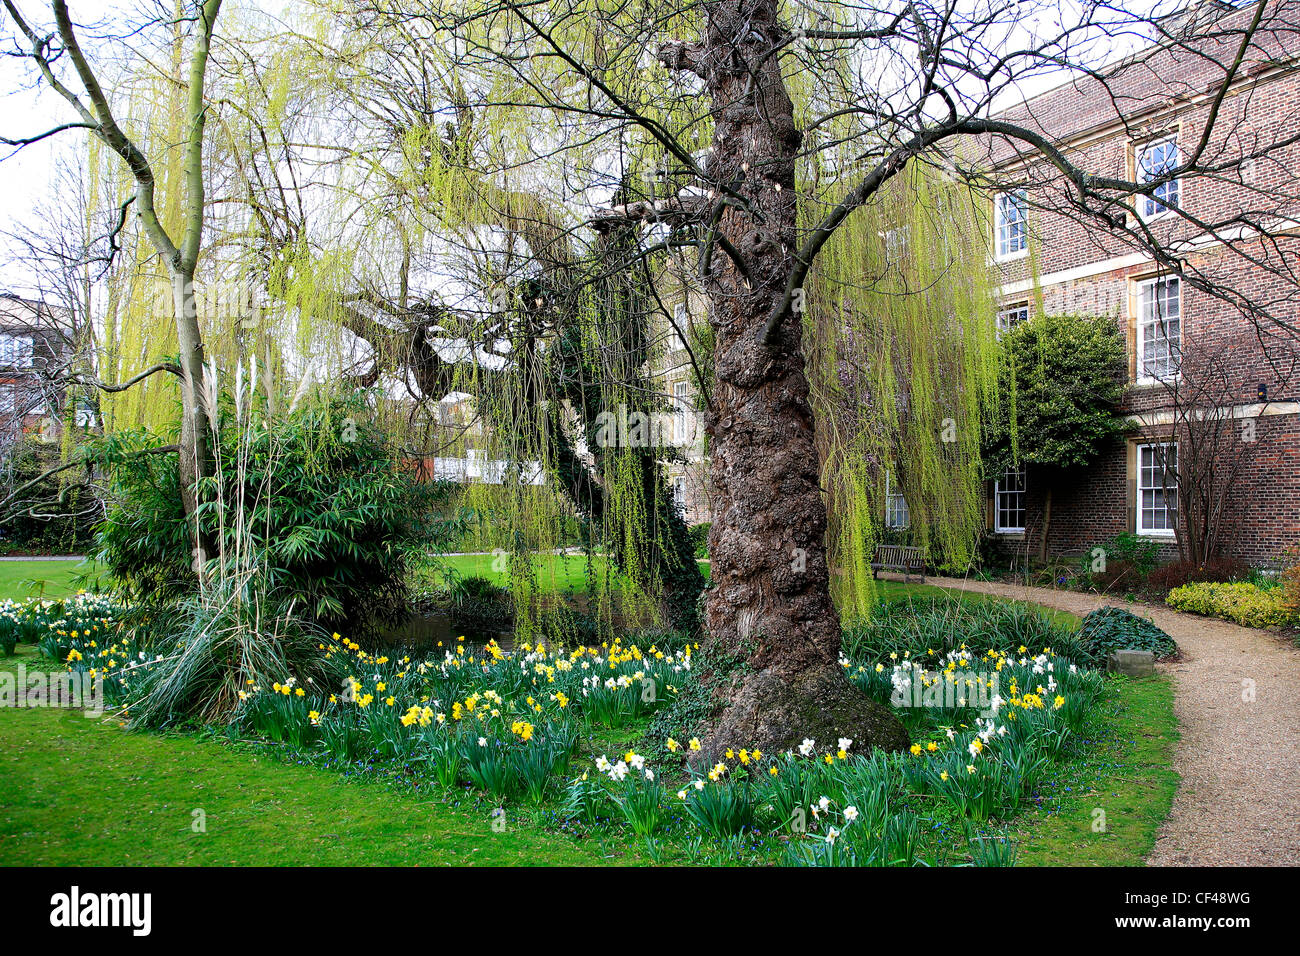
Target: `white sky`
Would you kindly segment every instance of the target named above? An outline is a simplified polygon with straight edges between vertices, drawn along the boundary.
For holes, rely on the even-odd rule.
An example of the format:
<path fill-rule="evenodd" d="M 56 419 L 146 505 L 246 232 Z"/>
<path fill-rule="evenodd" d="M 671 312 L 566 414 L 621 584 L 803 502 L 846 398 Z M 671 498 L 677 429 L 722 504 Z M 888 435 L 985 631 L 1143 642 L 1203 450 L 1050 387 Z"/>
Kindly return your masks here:
<path fill-rule="evenodd" d="M 75 151 L 82 140 L 81 133 L 70 131 L 17 151 L 0 146 L 0 227 L 7 231 L 32 218 L 34 207 L 50 195 L 53 160 L 58 151 Z M 71 107 L 55 93 L 31 83 L 26 62 L 5 55 L 0 58 L 0 134 L 13 138 L 37 134 L 76 117 Z M 102 0 L 68 0 L 73 19 L 77 24 L 116 23 L 128 17 L 135 4 Z M 21 270 L 14 268 L 0 248 L 0 291 L 27 292 Z M 50 18 L 47 0 L 16 0 L 20 10 L 31 20 L 45 24 Z M 12 51 L 16 32 L 6 14 L 0 14 L 0 49 Z M 1060 77 L 1038 76 L 1024 95 L 1032 95 L 1056 85 Z M 1126 5 L 1129 9 L 1176 5 L 1176 0 L 1134 0 Z M 1021 28 L 1031 31 L 1036 24 L 1046 34 L 1055 24 L 1022 22 Z M 1072 0 L 1061 0 L 1063 8 L 1068 9 Z M 1129 51 L 1116 48 L 1116 56 Z"/>
<path fill-rule="evenodd" d="M 32 218 L 34 207 L 47 196 L 51 188 L 51 173 L 56 152 L 76 150 L 82 134 L 69 131 L 15 152 L 9 147 L 0 146 L 0 220 L 5 231 L 13 230 L 14 224 Z M 28 64 L 14 57 L 4 56 L 0 58 L 0 134 L 12 139 L 35 135 L 61 123 L 76 120 L 71 106 L 54 92 L 31 84 Z M 103 0 L 69 0 L 69 8 L 75 23 L 96 23 L 124 5 Z M 24 292 L 23 275 L 0 258 L 0 291 Z M 20 12 L 31 21 L 48 22 L 50 18 L 48 3 L 15 0 Z M 0 19 L 0 49 L 10 53 L 18 41 L 16 30 L 5 11 Z"/>

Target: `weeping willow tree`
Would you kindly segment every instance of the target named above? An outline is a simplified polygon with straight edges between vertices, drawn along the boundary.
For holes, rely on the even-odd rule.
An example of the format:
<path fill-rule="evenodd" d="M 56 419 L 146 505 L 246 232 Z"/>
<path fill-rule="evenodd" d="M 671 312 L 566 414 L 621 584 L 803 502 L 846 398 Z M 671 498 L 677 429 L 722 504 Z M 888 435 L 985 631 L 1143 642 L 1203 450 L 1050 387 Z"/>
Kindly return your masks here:
<path fill-rule="evenodd" d="M 962 570 L 969 566 L 973 546 L 985 527 L 981 449 L 982 424 L 1001 399 L 995 387 L 1001 358 L 989 317 L 996 310 L 994 292 L 982 250 L 985 225 L 969 189 L 933 167 L 918 163 L 883 190 L 877 201 L 837 232 L 822 252 L 806 286 L 805 339 L 829 519 L 828 544 L 832 592 L 843 617 L 867 614 L 873 605 L 870 560 L 883 525 L 887 489 L 907 502 L 909 540 L 927 551 L 931 564 Z"/>
<path fill-rule="evenodd" d="M 510 176 L 531 123 L 525 111 L 488 116 L 473 102 L 482 94 L 448 71 L 449 58 L 410 33 L 377 34 L 332 8 L 307 9 L 294 33 L 234 77 L 225 101 L 239 103 L 237 115 L 223 122 L 235 151 L 236 193 L 246 209 L 269 303 L 292 321 L 297 348 L 340 387 L 376 387 L 376 414 L 405 441 L 410 456 L 472 472 L 460 504 L 487 517 L 511 582 L 523 632 L 554 624 L 553 581 L 540 580 L 533 556 L 571 542 L 575 522 L 587 547 L 590 597 L 607 629 L 620 620 L 655 620 L 689 632 L 698 627 L 697 597 L 704 583 L 686 529 L 663 476 L 663 460 L 674 453 L 658 429 L 643 440 L 604 442 L 601 416 L 661 418 L 667 406 L 650 373 L 662 348 L 662 307 L 654 289 L 658 264 L 637 258 L 633 226 L 585 231 L 562 198 L 530 181 L 555 182 L 555 172 Z M 369 150 L 343 152 L 327 146 L 364 129 Z M 328 103 L 329 120 L 312 122 L 307 103 Z M 511 83 L 485 78 L 493 96 L 509 96 Z M 636 180 L 638 159 L 629 153 L 621 177 Z"/>
<path fill-rule="evenodd" d="M 805 736 L 897 747 L 907 743 L 903 727 L 847 683 L 839 669 L 839 616 L 831 596 L 832 560 L 845 574 L 836 587 L 851 613 L 862 609 L 862 567 L 874 524 L 868 503 L 891 465 L 925 513 L 917 531 L 941 562 L 960 563 L 978 526 L 979 405 L 994 386 L 988 282 L 979 279 L 991 237 L 971 205 L 987 208 L 987 192 L 1024 188 L 1061 215 L 1112 231 L 1185 276 L 1187 259 L 1167 237 L 1133 223 L 1130 202 L 1211 156 L 1209 134 L 1178 168 L 1141 184 L 1086 166 L 1028 109 L 997 112 L 1017 84 L 1049 70 L 1076 76 L 1121 111 L 1098 64 L 1117 34 L 1166 38 L 1202 28 L 1100 3 L 801 2 L 772 0 L 476 2 L 468 1 L 401 9 L 399 18 L 433 25 L 460 74 L 506 77 L 503 88 L 482 85 L 479 110 L 512 114 L 527 103 L 542 133 L 524 140 L 535 161 L 510 168 L 537 168 L 564 154 L 569 202 L 593 204 L 589 224 L 638 223 L 645 249 L 671 245 L 697 253 L 695 275 L 708 300 L 713 346 L 710 399 L 706 414 L 715 515 L 710 537 L 713 581 L 706 605 L 708 667 L 696 675 L 705 705 L 696 711 L 704 761 L 729 746 L 787 747 Z M 610 154 L 629 151 L 684 176 L 674 187 L 632 198 L 605 188 L 590 143 Z M 1247 58 L 1268 4 L 1263 0 L 1208 30 L 1225 91 Z M 870 219 L 892 229 L 905 218 L 914 229 L 904 276 L 886 276 Z M 923 163 L 983 192 L 978 201 L 915 171 Z M 912 215 L 891 219 L 886 211 L 909 204 L 933 217 L 930 229 Z M 970 258 L 953 250 L 974 232 L 983 238 Z"/>

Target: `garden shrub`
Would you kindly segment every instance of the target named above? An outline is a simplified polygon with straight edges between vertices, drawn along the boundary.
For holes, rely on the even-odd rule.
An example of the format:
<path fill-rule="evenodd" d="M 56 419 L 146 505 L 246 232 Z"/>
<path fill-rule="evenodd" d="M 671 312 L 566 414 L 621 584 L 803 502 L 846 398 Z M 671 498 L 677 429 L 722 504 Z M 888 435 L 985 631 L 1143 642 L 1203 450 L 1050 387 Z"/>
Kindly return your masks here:
<path fill-rule="evenodd" d="M 1097 590 L 1104 592 L 1141 587 L 1158 565 L 1160 546 L 1158 542 L 1125 531 L 1099 545 L 1105 556 L 1105 568 L 1091 573 L 1091 584 Z M 1090 564 L 1092 558 L 1091 551 L 1084 562 Z"/>
<path fill-rule="evenodd" d="M 1270 588 L 1266 589 L 1247 582 L 1217 583 L 1210 582 L 1188 584 L 1170 591 L 1165 602 L 1176 610 L 1223 618 L 1248 627 L 1279 629 L 1300 622 L 1300 615 L 1286 606 L 1286 589 Z"/>
<path fill-rule="evenodd" d="M 356 399 L 311 405 L 284 416 L 256 415 L 236 428 L 230 415 L 224 416 L 219 452 L 219 474 L 201 488 L 200 520 L 223 542 L 226 553 L 247 556 L 244 563 L 257 569 L 254 584 L 276 607 L 293 608 L 324 628 L 362 636 L 403 617 L 406 611 L 405 546 L 437 535 L 432 511 L 444 492 L 439 484 L 421 482 L 403 466 L 397 451 L 377 427 L 363 419 L 364 409 Z M 156 602 L 178 601 L 192 593 L 195 583 L 175 461 L 172 455 L 132 455 L 153 441 L 144 434 L 119 434 L 105 440 L 103 451 L 112 473 L 111 504 L 97 535 L 98 558 L 130 595 Z"/>
<path fill-rule="evenodd" d="M 1156 625 L 1121 608 L 1107 606 L 1095 610 L 1084 617 L 1078 637 L 1090 663 L 1100 665 L 1111 652 L 1122 649 L 1144 650 L 1153 652 L 1158 659 L 1176 654 L 1177 648 L 1173 639 Z"/>
<path fill-rule="evenodd" d="M 465 576 L 456 578 L 445 590 L 446 605 L 451 617 L 452 624 L 456 629 L 477 634 L 495 633 L 509 629 L 512 623 L 514 611 L 510 591 L 481 576 Z"/>
<path fill-rule="evenodd" d="M 1300 548 L 1290 548 L 1283 556 L 1284 561 L 1288 562 L 1289 566 L 1284 570 L 1281 576 L 1282 595 L 1281 600 L 1284 607 L 1295 614 L 1300 615 Z"/>
<path fill-rule="evenodd" d="M 1244 579 L 1249 576 L 1251 568 L 1245 562 L 1230 558 L 1220 558 L 1205 562 L 1183 561 L 1170 562 L 1156 567 L 1147 577 L 1147 585 L 1155 590 L 1166 591 L 1191 583 L 1216 582 L 1227 582 Z"/>
<path fill-rule="evenodd" d="M 703 558 L 708 556 L 708 536 L 711 529 L 711 522 L 705 522 L 690 526 L 688 533 L 696 556 Z"/>

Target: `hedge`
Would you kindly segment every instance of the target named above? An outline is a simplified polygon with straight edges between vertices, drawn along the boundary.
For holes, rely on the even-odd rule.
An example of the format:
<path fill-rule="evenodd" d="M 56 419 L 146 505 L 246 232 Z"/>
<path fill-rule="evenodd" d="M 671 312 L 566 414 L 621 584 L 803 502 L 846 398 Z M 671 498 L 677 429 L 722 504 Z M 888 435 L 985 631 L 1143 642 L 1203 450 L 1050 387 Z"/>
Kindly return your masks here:
<path fill-rule="evenodd" d="M 1177 610 L 1223 618 L 1248 627 L 1277 629 L 1300 623 L 1300 615 L 1285 606 L 1283 588 L 1262 589 L 1248 582 L 1219 583 L 1191 583 L 1171 590 L 1166 598 L 1166 603 Z"/>

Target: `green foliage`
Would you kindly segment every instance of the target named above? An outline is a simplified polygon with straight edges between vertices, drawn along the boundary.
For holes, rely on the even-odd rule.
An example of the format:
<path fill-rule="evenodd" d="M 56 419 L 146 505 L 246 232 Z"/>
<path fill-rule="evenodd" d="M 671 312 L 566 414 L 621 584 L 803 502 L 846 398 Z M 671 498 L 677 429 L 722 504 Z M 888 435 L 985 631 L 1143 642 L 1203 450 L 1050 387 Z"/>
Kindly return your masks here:
<path fill-rule="evenodd" d="M 622 779 L 616 780 L 616 787 L 611 799 L 615 807 L 634 834 L 641 836 L 649 836 L 661 828 L 667 815 L 664 804 L 665 794 L 663 787 L 653 776 L 652 772 L 630 769 Z"/>
<path fill-rule="evenodd" d="M 1072 631 L 1030 605 L 1016 602 L 969 602 L 944 598 L 940 599 L 897 601 L 880 605 L 872 617 L 846 625 L 843 634 L 843 653 L 850 659 L 862 661 L 880 661 L 890 653 L 907 654 L 919 658 L 931 653 L 942 655 L 964 646 L 1017 654 L 1022 646 L 1035 654 L 1048 647 L 1068 658 L 1082 663 L 1084 656 Z"/>
<path fill-rule="evenodd" d="M 161 601 L 177 599 L 193 590 L 195 583 L 190 552 L 190 537 L 185 520 L 178 469 L 174 457 L 167 453 L 145 454 L 161 444 L 143 432 L 118 432 L 105 437 L 97 452 L 110 473 L 108 512 L 96 532 L 96 557 L 129 597 Z"/>
<path fill-rule="evenodd" d="M 0 554 L 22 551 L 37 553 L 80 554 L 93 540 L 94 526 L 102 514 L 102 506 L 91 490 L 78 479 L 78 472 L 73 470 L 42 479 L 0 514 Z M 38 479 L 43 473 L 60 464 L 59 444 L 44 442 L 33 436 L 25 436 L 5 450 L 0 466 L 0 499 L 10 490 Z M 74 450 L 72 455 L 80 455 L 80 450 Z"/>
<path fill-rule="evenodd" d="M 748 780 L 729 777 L 713 785 L 689 786 L 678 792 L 688 818 L 701 830 L 714 836 L 728 836 L 741 833 L 753 826 L 755 818 L 755 803 L 754 790 Z"/>
<path fill-rule="evenodd" d="M 711 529 L 711 522 L 705 522 L 690 526 L 689 532 L 695 555 L 702 558 L 708 556 L 708 536 Z"/>
<path fill-rule="evenodd" d="M 360 399 L 314 404 L 280 417 L 253 412 L 244 423 L 224 415 L 217 475 L 200 487 L 199 519 L 221 545 L 221 553 L 213 557 L 208 572 L 218 576 L 256 568 L 251 579 L 263 596 L 330 629 L 361 633 L 401 615 L 405 599 L 405 549 L 409 545 L 438 537 L 433 510 L 443 492 L 437 484 L 420 482 L 402 466 L 396 451 L 382 433 L 367 420 Z M 150 441 L 145 435 L 118 433 L 105 441 L 104 453 L 113 475 L 112 502 L 98 535 L 98 557 L 129 594 L 155 601 L 171 601 L 188 595 L 196 586 L 175 461 L 171 455 L 137 455 Z"/>
<path fill-rule="evenodd" d="M 1106 606 L 1093 611 L 1085 616 L 1079 633 L 1079 639 L 1088 656 L 1088 662 L 1100 665 L 1110 653 L 1116 650 L 1127 649 L 1151 651 L 1158 657 L 1166 657 L 1176 653 L 1177 648 L 1173 639 L 1156 625 L 1121 608 Z"/>
<path fill-rule="evenodd" d="M 446 604 L 451 615 L 453 625 L 457 630 L 480 634 L 494 633 L 508 629 L 513 617 L 513 607 L 509 591 L 484 577 L 472 576 L 456 577 L 445 593 Z"/>
<path fill-rule="evenodd" d="M 204 723 L 229 721 L 246 695 L 263 690 L 280 697 L 276 684 L 293 686 L 290 675 L 301 674 L 305 686 L 334 684 L 332 666 L 316 652 L 321 634 L 294 617 L 285 614 L 263 613 L 258 606 L 241 601 L 238 594 L 228 593 L 214 600 L 212 595 L 186 597 L 160 616 L 135 623 L 135 644 L 146 657 L 123 702 L 134 726 L 162 728 L 190 721 Z M 254 715 L 263 730 L 284 719 L 306 719 L 306 702 L 295 699 Z M 307 728 L 284 729 L 282 739 L 304 742 L 312 735 Z"/>
<path fill-rule="evenodd" d="M 1248 627 L 1279 629 L 1300 623 L 1300 613 L 1288 607 L 1285 590 L 1277 588 L 1265 589 L 1248 582 L 1221 583 L 1208 582 L 1189 584 L 1170 590 L 1165 603 L 1177 610 L 1223 618 Z"/>
<path fill-rule="evenodd" d="M 1128 532 L 1122 532 L 1102 545 L 1106 553 L 1108 563 L 1113 560 L 1124 562 L 1132 566 L 1139 576 L 1145 577 L 1151 573 L 1158 564 L 1160 547 L 1159 542 Z"/>
<path fill-rule="evenodd" d="M 1005 358 L 999 382 L 1004 401 L 989 421 L 985 441 L 985 463 L 989 474 L 997 474 L 1016 463 L 1056 468 L 1083 468 L 1125 432 L 1126 425 L 1116 410 L 1124 388 L 1124 343 L 1111 317 L 1043 314 L 1014 327 L 1001 337 Z"/>

